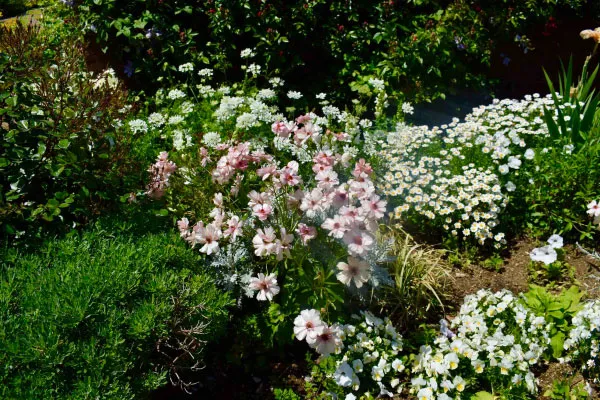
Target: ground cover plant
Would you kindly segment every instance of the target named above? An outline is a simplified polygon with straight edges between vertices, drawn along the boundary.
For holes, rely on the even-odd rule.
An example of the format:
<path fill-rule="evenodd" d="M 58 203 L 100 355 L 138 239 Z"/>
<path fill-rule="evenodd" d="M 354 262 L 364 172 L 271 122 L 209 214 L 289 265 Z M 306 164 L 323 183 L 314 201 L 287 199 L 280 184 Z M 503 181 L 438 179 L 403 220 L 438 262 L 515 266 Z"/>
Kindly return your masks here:
<path fill-rule="evenodd" d="M 559 76 L 538 72 L 548 83 L 548 93 L 533 93 L 520 99 L 496 99 L 440 126 L 415 126 L 409 123 L 419 104 L 465 85 L 481 86 L 496 41 L 509 40 L 523 52 L 534 51 L 534 43 L 523 30 L 539 22 L 549 31 L 560 29 L 559 17 L 593 9 L 583 1 L 478 2 L 255 1 L 227 2 L 81 0 L 56 4 L 29 25 L 0 26 L 0 223 L 4 231 L 0 245 L 0 390 L 3 398 L 136 398 L 345 399 L 406 398 L 410 400 L 596 398 L 598 387 L 600 260 L 599 98 L 596 93 L 600 30 L 582 26 L 581 39 L 592 48 L 582 59 L 566 60 Z"/>
<path fill-rule="evenodd" d="M 115 238 L 115 223 L 102 223 L 81 235 L 75 234 L 68 238 L 51 241 L 34 254 L 12 249 L 2 249 L 1 323 L 2 351 L 1 393 L 3 398 L 80 398 L 91 397 L 114 398 L 136 398 L 167 383 L 167 374 L 174 383 L 190 369 L 202 367 L 202 349 L 223 334 L 227 322 L 230 297 L 216 288 L 210 276 L 203 272 L 197 256 L 190 252 L 172 234 L 154 233 L 133 236 L 124 232 Z"/>

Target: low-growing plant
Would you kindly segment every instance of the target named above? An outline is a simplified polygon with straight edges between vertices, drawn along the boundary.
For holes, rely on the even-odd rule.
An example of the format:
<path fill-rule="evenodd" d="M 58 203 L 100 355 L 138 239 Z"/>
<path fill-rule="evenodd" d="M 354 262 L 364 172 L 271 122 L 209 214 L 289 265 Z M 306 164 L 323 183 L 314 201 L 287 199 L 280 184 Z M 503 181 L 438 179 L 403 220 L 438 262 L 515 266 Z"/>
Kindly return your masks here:
<path fill-rule="evenodd" d="M 79 235 L 75 233 L 64 239 L 50 241 L 34 253 L 2 248 L 0 271 L 0 382 L 0 397 L 7 398 L 140 398 L 169 381 L 185 387 L 191 377 L 190 372 L 203 367 L 202 355 L 207 343 L 214 342 L 222 334 L 227 323 L 230 297 L 216 288 L 211 278 L 202 269 L 197 256 L 183 245 L 174 234 L 149 234 L 134 236 L 127 233 L 97 228 Z"/>
<path fill-rule="evenodd" d="M 353 315 L 350 323 L 336 326 L 332 334 L 338 336 L 338 343 L 332 343 L 332 351 L 325 353 L 314 365 L 310 380 L 311 390 L 317 389 L 310 398 L 325 398 L 333 393 L 345 399 L 374 399 L 381 396 L 392 396 L 406 392 L 409 357 L 403 350 L 402 336 L 398 334 L 388 318 L 383 320 L 364 310 L 360 315 Z M 298 328 L 298 339 L 305 340 L 310 344 L 323 342 L 324 332 L 317 319 L 307 320 L 304 310 L 299 318 L 304 322 L 318 322 L 310 328 L 303 326 Z M 324 354 L 318 347 L 319 353 Z"/>
<path fill-rule="evenodd" d="M 576 379 L 572 378 L 566 378 L 554 380 L 551 387 L 543 395 L 553 400 L 561 400 L 565 399 L 574 400 L 580 400 L 589 399 L 590 397 L 585 381 Z"/>
<path fill-rule="evenodd" d="M 561 357 L 564 351 L 564 342 L 573 326 L 573 318 L 576 313 L 582 309 L 582 305 L 580 301 L 584 294 L 577 286 L 572 286 L 568 289 L 563 289 L 559 294 L 553 294 L 543 287 L 535 285 L 530 285 L 529 290 L 522 295 L 527 307 L 537 315 L 543 317 L 551 325 L 550 338 L 550 344 L 552 353 L 552 357 L 557 358 Z"/>
<path fill-rule="evenodd" d="M 586 302 L 573 318 L 573 327 L 564 343 L 564 347 L 568 355 L 566 359 L 572 362 L 575 367 L 582 372 L 584 376 L 597 386 L 600 382 L 600 302 L 596 300 Z"/>
<path fill-rule="evenodd" d="M 503 398 L 529 398 L 537 393 L 535 378 L 531 368 L 541 360 L 549 342 L 549 328 L 544 318 L 533 314 L 511 293 L 505 290 L 495 293 L 482 289 L 474 295 L 467 296 L 458 314 L 449 325 L 444 320 L 441 327 L 441 335 L 430 345 L 422 346 L 413 366 L 412 392 L 420 399 L 450 399 L 457 396 L 468 398 L 474 396 L 481 399 L 498 397 Z"/>

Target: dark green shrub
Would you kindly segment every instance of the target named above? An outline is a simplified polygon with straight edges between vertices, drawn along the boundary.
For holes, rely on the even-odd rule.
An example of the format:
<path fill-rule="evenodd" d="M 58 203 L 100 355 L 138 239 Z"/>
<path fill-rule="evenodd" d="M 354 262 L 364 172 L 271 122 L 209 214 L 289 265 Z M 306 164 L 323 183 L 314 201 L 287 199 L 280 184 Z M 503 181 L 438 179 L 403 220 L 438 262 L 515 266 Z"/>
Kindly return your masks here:
<path fill-rule="evenodd" d="M 224 331 L 228 318 L 229 297 L 217 289 L 209 277 L 199 271 L 199 257 L 176 237 L 166 234 L 126 235 L 114 237 L 102 230 L 97 229 L 88 233 L 50 242 L 34 253 L 20 253 L 13 249 L 0 255 L 0 379 L 0 397 L 5 399 L 46 398 L 114 398 L 121 399 L 142 397 L 151 390 L 165 384 L 168 377 L 176 384 L 186 376 L 186 371 L 202 367 L 201 353 L 207 343 L 214 340 Z"/>
<path fill-rule="evenodd" d="M 86 219 L 118 200 L 119 196 L 128 193 L 126 181 L 136 188 L 144 181 L 140 177 L 148 160 L 139 165 L 130 157 L 132 138 L 120 134 L 118 126 L 126 110 L 126 94 L 116 79 L 109 75 L 92 75 L 85 70 L 83 43 L 75 36 L 66 31 L 58 33 L 51 30 L 40 31 L 40 26 L 18 24 L 11 28 L 0 28 L 0 145 L 0 226 L 10 234 L 22 232 L 32 234 L 48 226 L 48 222 L 58 219 L 69 224 Z"/>
<path fill-rule="evenodd" d="M 101 44 L 139 84 L 154 82 L 158 76 L 182 77 L 176 67 L 186 62 L 201 62 L 224 72 L 222 76 L 233 77 L 240 74 L 240 49 L 255 48 L 258 54 L 254 61 L 270 71 L 277 70 L 292 87 L 316 93 L 334 91 L 342 100 L 348 94 L 339 91 L 366 76 L 378 76 L 390 81 L 392 89 L 403 92 L 408 98 L 425 101 L 439 97 L 453 88 L 463 86 L 481 86 L 495 45 L 501 41 L 515 42 L 515 36 L 534 24 L 544 22 L 551 16 L 581 10 L 585 2 L 581 0 L 483 1 L 414 0 L 408 1 L 334 0 L 284 0 L 266 1 L 196 0 L 154 1 L 80 0 L 75 9 L 85 24 Z M 514 46 L 530 49 L 527 37 L 520 37 Z"/>

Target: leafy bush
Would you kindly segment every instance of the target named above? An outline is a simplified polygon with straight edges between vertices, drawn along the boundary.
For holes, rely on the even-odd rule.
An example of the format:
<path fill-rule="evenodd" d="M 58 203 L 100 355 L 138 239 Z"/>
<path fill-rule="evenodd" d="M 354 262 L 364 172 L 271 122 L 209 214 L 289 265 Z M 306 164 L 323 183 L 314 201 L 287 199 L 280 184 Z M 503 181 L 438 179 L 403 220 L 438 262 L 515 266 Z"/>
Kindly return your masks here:
<path fill-rule="evenodd" d="M 139 398 L 165 383 L 168 376 L 174 383 L 188 377 L 186 371 L 202 367 L 201 354 L 207 343 L 216 340 L 223 331 L 227 323 L 230 298 L 215 287 L 210 277 L 199 270 L 199 259 L 171 234 L 120 235 L 115 236 L 101 227 L 80 235 L 74 234 L 68 238 L 50 241 L 36 252 L 27 253 L 15 250 L 2 250 L 0 273 L 0 393 L 2 398 Z"/>
<path fill-rule="evenodd" d="M 118 128 L 120 120 L 129 109 L 126 105 L 127 95 L 110 69 L 97 76 L 85 71 L 83 44 L 77 36 L 66 30 L 56 32 L 52 27 L 42 28 L 38 25 L 17 25 L 12 28 L 0 27 L 0 76 L 0 118 L 2 134 L 0 138 L 0 226 L 10 234 L 34 234 L 47 227 L 49 222 L 58 219 L 69 225 L 89 217 L 117 200 L 126 191 L 127 182 L 139 185 L 142 168 L 132 156 L 131 145 L 132 137 L 123 136 Z"/>
<path fill-rule="evenodd" d="M 218 0 L 203 2 L 195 0 L 154 1 L 80 0 L 74 9 L 105 50 L 113 54 L 125 71 L 139 83 L 155 82 L 156 76 L 176 78 L 178 65 L 188 61 L 199 62 L 222 71 L 222 76 L 240 76 L 239 66 L 235 61 L 240 48 L 255 48 L 260 55 L 256 62 L 269 70 L 276 70 L 297 89 L 301 87 L 310 93 L 323 92 L 322 81 L 333 83 L 340 98 L 346 97 L 348 84 L 366 76 L 387 77 L 400 97 L 421 100 L 430 100 L 441 96 L 453 87 L 468 85 L 480 87 L 484 80 L 481 73 L 489 64 L 494 45 L 501 40 L 511 40 L 533 22 L 542 22 L 555 13 L 580 10 L 585 2 L 581 0 L 550 0 L 481 2 L 477 6 L 468 1 L 426 0 L 404 2 L 388 1 L 374 3 L 370 0 L 346 1 L 325 1 L 278 0 L 267 2 Z M 518 45 L 526 42 L 524 37 Z"/>

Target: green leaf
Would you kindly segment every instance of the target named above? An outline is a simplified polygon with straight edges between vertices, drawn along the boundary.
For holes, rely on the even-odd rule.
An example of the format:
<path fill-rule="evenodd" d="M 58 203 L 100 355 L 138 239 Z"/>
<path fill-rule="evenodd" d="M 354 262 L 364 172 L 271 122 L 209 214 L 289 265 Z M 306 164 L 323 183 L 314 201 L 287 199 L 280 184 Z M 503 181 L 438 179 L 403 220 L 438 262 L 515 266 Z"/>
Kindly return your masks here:
<path fill-rule="evenodd" d="M 553 356 L 556 358 L 560 357 L 563 351 L 563 347 L 565 338 L 565 334 L 563 332 L 559 332 L 551 338 L 551 340 L 550 344 L 553 351 Z"/>
<path fill-rule="evenodd" d="M 68 139 L 63 139 L 58 142 L 58 147 L 62 149 L 67 149 L 70 143 Z"/>
<path fill-rule="evenodd" d="M 493 394 L 490 393 L 485 391 L 481 391 L 479 392 L 478 392 L 469 399 L 474 400 L 493 400 L 495 399 Z"/>

